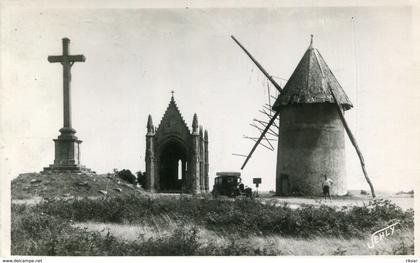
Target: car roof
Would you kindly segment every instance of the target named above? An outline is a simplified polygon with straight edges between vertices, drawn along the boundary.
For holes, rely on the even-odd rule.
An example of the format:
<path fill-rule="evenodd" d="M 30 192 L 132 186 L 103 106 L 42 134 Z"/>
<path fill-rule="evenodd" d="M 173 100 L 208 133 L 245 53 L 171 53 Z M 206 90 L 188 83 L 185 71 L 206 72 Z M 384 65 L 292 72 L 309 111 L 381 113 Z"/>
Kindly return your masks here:
<path fill-rule="evenodd" d="M 218 177 L 240 177 L 241 175 L 241 173 L 239 172 L 217 172 L 216 175 Z"/>

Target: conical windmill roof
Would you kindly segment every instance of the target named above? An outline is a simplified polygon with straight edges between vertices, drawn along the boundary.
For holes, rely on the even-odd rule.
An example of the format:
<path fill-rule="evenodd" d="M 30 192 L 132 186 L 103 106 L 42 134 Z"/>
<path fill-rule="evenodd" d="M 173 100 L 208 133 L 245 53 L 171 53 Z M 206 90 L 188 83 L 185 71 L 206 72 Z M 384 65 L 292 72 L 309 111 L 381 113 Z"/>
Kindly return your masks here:
<path fill-rule="evenodd" d="M 281 92 L 273 106 L 274 110 L 278 111 L 281 107 L 292 104 L 328 103 L 335 103 L 330 91 L 329 86 L 332 89 L 337 99 L 337 102 L 343 106 L 344 110 L 348 110 L 353 107 L 351 102 L 318 50 L 312 46 L 312 39 L 309 47 L 302 58 L 291 76 Z"/>

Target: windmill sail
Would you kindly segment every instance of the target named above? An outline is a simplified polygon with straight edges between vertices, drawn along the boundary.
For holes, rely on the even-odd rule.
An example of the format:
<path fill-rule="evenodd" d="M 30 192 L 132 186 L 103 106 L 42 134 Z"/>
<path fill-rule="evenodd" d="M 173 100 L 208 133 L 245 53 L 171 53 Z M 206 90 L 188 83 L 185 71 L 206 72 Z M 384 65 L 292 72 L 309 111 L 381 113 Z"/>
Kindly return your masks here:
<path fill-rule="evenodd" d="M 276 112 L 271 119 L 261 134 L 261 135 L 254 145 L 247 157 L 244 163 L 241 168 L 241 170 L 243 170 L 245 166 L 254 152 L 257 147 L 260 143 L 269 129 L 270 127 L 279 115 L 279 112 Z"/>
<path fill-rule="evenodd" d="M 253 58 L 253 57 L 241 44 L 233 35 L 231 37 L 239 46 L 248 56 L 262 72 L 276 88 L 280 93 L 282 89 L 279 84 L 275 81 L 271 75 L 269 75 L 267 71 L 261 66 L 257 60 Z"/>
<path fill-rule="evenodd" d="M 262 112 L 271 119 L 267 123 L 263 121 L 257 120 L 253 120 L 258 124 L 265 125 L 264 129 L 261 128 L 254 124 L 253 126 L 262 131 L 260 137 L 256 141 L 253 147 L 247 157 L 241 168 L 241 171 L 245 167 L 250 158 L 259 144 L 261 144 L 262 139 L 265 139 L 270 145 L 272 147 L 271 143 L 270 143 L 268 138 L 266 138 L 267 131 L 268 133 L 276 136 L 276 133 L 270 129 L 279 115 L 278 111 L 271 116 L 271 106 L 270 109 L 270 113 Z M 238 40 L 232 35 L 231 37 L 235 42 L 247 55 L 255 64 L 280 93 L 282 90 L 280 86 L 273 78 L 250 53 L 246 50 Z M 270 91 L 268 94 L 269 98 L 271 97 Z M 269 99 L 269 105 L 271 102 Z M 276 124 L 275 127 L 279 127 Z M 267 146 L 263 145 L 267 148 Z"/>

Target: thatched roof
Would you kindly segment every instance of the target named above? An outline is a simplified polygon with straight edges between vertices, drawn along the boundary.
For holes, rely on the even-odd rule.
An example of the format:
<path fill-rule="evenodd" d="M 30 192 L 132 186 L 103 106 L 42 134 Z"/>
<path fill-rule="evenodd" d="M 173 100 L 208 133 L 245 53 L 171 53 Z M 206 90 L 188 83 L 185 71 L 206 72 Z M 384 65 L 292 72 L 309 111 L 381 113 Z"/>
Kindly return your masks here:
<path fill-rule="evenodd" d="M 334 99 L 330 92 L 329 86 L 331 87 L 338 102 L 343 106 L 344 110 L 348 110 L 354 106 L 349 99 L 317 49 L 313 48 L 311 39 L 311 44 L 286 84 L 273 106 L 273 109 L 277 111 L 282 107 L 291 104 L 325 103 L 334 103 Z"/>

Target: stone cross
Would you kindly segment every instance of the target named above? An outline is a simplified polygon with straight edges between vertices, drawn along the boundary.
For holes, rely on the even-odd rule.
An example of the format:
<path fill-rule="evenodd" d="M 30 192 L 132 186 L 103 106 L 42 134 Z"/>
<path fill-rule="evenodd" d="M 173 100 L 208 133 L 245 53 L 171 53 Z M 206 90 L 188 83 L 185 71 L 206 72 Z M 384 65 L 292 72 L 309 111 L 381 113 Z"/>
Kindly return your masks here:
<path fill-rule="evenodd" d="M 51 63 L 61 63 L 63 67 L 63 101 L 64 129 L 72 129 L 71 120 L 71 95 L 70 91 L 71 73 L 71 66 L 76 62 L 85 62 L 85 58 L 84 55 L 69 55 L 69 45 L 70 41 L 67 37 L 62 39 L 63 53 L 61 56 L 48 56 L 48 61 Z"/>

